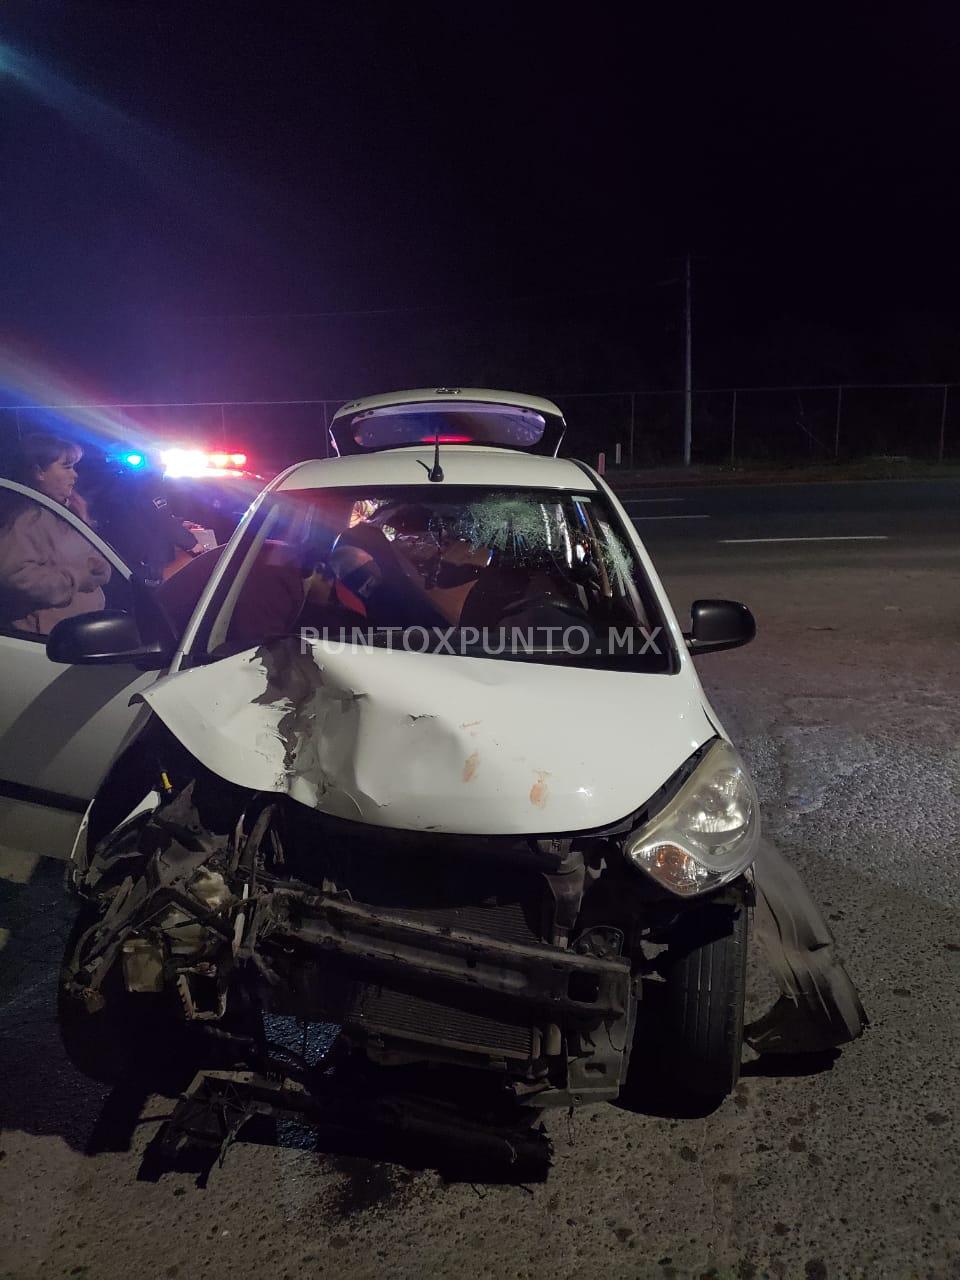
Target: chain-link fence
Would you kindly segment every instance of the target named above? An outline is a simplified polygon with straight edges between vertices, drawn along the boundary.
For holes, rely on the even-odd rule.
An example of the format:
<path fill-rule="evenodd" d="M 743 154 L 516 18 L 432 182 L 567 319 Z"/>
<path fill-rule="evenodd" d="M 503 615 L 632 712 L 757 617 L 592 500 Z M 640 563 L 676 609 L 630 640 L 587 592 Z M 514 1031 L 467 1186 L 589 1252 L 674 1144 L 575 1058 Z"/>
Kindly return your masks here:
<path fill-rule="evenodd" d="M 849 385 L 806 387 L 756 387 L 695 390 L 691 396 L 691 460 L 698 464 L 729 464 L 759 462 L 803 464 L 890 456 L 933 461 L 960 458 L 960 384 L 923 384 L 877 386 Z M 683 452 L 685 393 L 634 391 L 557 397 L 570 425 L 564 451 L 591 453 L 604 452 L 608 464 L 644 468 L 679 464 Z"/>
<path fill-rule="evenodd" d="M 806 464 L 883 456 L 935 461 L 960 458 L 960 384 L 794 386 L 705 389 L 692 392 L 692 461 L 698 465 L 755 462 Z M 342 399 L 186 402 L 117 405 L 0 406 L 0 447 L 10 448 L 19 436 L 35 430 L 51 430 L 83 440 L 117 439 L 137 448 L 157 440 L 244 451 L 262 469 L 278 468 L 300 458 L 329 456 L 328 425 Z M 684 392 L 638 390 L 554 395 L 569 424 L 562 452 L 594 460 L 603 452 L 608 468 L 675 466 L 682 460 L 685 406 Z"/>

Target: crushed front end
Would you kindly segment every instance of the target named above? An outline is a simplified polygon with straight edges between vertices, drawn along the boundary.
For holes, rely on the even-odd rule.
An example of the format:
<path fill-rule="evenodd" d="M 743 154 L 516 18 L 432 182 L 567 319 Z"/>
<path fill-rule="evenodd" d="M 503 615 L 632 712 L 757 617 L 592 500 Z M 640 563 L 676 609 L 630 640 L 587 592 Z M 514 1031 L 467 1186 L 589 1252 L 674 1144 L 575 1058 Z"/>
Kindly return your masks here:
<path fill-rule="evenodd" d="M 293 1004 L 289 1011 L 339 1022 L 349 1040 L 382 1066 L 427 1060 L 480 1067 L 500 1073 L 510 1091 L 544 1105 L 617 1097 L 631 1028 L 631 974 L 620 936 L 581 935 L 576 929 L 588 876 L 584 855 L 567 841 L 489 840 L 358 829 L 356 824 L 296 816 L 301 830 L 293 844 L 302 874 L 311 861 L 325 867 L 325 893 L 283 892 L 261 900 L 267 931 L 291 947 L 272 961 Z M 311 847 L 309 827 L 322 848 Z"/>
<path fill-rule="evenodd" d="M 341 1026 L 341 1040 L 375 1065 L 387 1067 L 426 1063 L 479 1069 L 497 1078 L 503 1094 L 531 1106 L 571 1105 L 616 1098 L 622 1088 L 632 1040 L 637 974 L 627 930 L 588 909 L 602 895 L 603 845 L 568 840 L 472 837 L 393 831 L 328 817 L 273 797 L 252 797 L 238 821 L 220 787 L 212 805 L 205 802 L 202 785 L 194 780 L 154 809 L 134 816 L 98 844 L 89 863 L 77 871 L 77 888 L 96 905 L 98 918 L 82 933 L 65 969 L 65 990 L 92 1011 L 121 986 L 124 999 L 176 993 L 177 1012 L 190 1021 L 229 1025 L 231 1006 L 253 999 L 267 1011 Z"/>

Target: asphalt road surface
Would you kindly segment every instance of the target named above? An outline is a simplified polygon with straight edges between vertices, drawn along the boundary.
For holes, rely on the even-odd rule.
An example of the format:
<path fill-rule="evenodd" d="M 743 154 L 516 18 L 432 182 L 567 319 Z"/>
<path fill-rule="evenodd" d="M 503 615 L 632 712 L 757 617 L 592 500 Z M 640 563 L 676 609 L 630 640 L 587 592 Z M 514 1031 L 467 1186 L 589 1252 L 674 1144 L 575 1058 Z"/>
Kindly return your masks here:
<path fill-rule="evenodd" d="M 239 1141 L 202 1189 L 188 1172 L 142 1177 L 143 1152 L 171 1100 L 92 1085 L 64 1062 L 52 1018 L 54 972 L 69 920 L 59 865 L 42 858 L 0 858 L 0 1015 L 4 1121 L 0 1167 L 0 1277 L 157 1277 L 431 1276 L 552 1277 L 869 1278 L 954 1277 L 960 1274 L 960 1147 L 957 1116 L 960 1004 L 960 485 L 953 482 L 635 491 L 629 505 L 681 615 L 698 595 L 746 600 L 758 615 L 759 635 L 750 647 L 701 659 L 700 672 L 728 730 L 748 757 L 761 792 L 767 831 L 795 861 L 826 913 L 873 1023 L 864 1039 L 807 1071 L 750 1060 L 734 1097 L 710 1114 L 693 1116 L 602 1106 L 548 1118 L 556 1159 L 547 1181 L 530 1185 L 444 1182 L 434 1171 L 325 1151 L 308 1130 L 281 1125 L 276 1143 Z M 757 1012 L 772 993 L 766 972 L 753 960 L 751 1001 Z"/>
<path fill-rule="evenodd" d="M 924 481 L 884 481 L 819 484 L 795 484 L 695 487 L 685 486 L 623 490 L 620 495 L 645 540 L 654 551 L 696 547 L 729 557 L 728 548 L 753 547 L 752 560 L 786 553 L 806 555 L 812 563 L 821 563 L 822 552 L 867 551 L 871 542 L 894 544 L 889 550 L 935 546 L 953 547 L 960 538 L 960 479 Z"/>

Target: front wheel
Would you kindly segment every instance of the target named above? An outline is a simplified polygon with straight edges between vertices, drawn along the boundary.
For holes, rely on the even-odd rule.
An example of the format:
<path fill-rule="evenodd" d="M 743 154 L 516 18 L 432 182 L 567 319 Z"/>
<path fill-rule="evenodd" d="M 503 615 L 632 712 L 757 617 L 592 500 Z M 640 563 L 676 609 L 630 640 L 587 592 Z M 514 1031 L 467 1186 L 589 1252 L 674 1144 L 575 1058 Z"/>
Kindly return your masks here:
<path fill-rule="evenodd" d="M 719 1097 L 730 1093 L 739 1079 L 743 1036 L 748 930 L 748 912 L 745 904 L 708 904 L 688 910 L 670 946 L 665 972 L 664 1007 L 665 1046 L 671 1069 L 689 1090 L 701 1095 Z"/>

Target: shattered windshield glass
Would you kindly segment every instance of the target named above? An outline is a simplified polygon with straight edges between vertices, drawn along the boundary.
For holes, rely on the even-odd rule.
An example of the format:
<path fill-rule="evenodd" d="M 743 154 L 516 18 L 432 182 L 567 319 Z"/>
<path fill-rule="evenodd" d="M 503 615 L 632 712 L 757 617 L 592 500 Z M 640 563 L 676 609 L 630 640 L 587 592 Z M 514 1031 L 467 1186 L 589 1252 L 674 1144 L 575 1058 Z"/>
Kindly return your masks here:
<path fill-rule="evenodd" d="M 601 494 L 525 489 L 483 490 L 469 487 L 423 485 L 360 491 L 334 488 L 277 495 L 264 521 L 260 551 L 239 594 L 231 635 L 241 640 L 245 616 L 256 615 L 260 629 L 276 634 L 296 629 L 317 641 L 395 647 L 413 651 L 662 671 L 671 669 L 672 653 L 650 587 L 624 530 Z M 277 594 L 272 580 L 284 571 L 293 585 L 282 593 L 286 614 L 272 626 L 263 616 L 264 602 Z"/>

